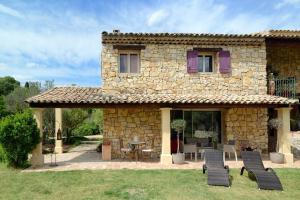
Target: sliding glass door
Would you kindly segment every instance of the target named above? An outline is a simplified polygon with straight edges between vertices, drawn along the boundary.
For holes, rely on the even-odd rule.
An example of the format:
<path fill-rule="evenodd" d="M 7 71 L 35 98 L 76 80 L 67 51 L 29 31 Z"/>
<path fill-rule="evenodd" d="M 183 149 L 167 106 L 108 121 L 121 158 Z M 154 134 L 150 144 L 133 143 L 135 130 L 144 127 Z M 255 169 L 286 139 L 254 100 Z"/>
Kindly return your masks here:
<path fill-rule="evenodd" d="M 221 133 L 221 112 L 219 111 L 209 111 L 187 110 L 172 110 L 171 113 L 171 120 L 180 119 L 184 119 L 186 122 L 186 127 L 184 131 L 180 136 L 180 140 L 185 143 L 186 143 L 187 139 L 190 138 L 197 138 L 201 137 L 201 134 L 207 134 L 211 141 L 212 137 L 208 135 L 214 135 L 216 142 L 220 143 L 222 142 Z M 176 138 L 176 134 L 175 130 L 172 130 L 172 138 Z"/>

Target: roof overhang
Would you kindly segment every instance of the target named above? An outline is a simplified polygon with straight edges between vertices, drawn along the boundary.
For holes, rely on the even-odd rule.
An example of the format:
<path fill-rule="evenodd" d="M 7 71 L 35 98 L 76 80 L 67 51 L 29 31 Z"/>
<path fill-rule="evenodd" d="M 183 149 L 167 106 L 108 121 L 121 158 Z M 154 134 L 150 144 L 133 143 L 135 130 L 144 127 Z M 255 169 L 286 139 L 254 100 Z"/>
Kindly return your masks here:
<path fill-rule="evenodd" d="M 158 105 L 161 107 L 184 108 L 219 108 L 242 107 L 286 107 L 300 102 L 296 99 L 289 99 L 287 98 L 269 95 L 248 95 L 244 96 L 232 95 L 206 95 L 190 94 L 186 95 L 176 94 L 148 93 L 125 90 L 121 91 L 113 90 L 104 90 L 100 87 L 96 88 L 80 87 L 56 87 L 33 97 L 27 99 L 26 102 L 29 103 L 30 107 L 41 108 L 101 108 L 124 107 L 134 107 L 142 105 Z"/>

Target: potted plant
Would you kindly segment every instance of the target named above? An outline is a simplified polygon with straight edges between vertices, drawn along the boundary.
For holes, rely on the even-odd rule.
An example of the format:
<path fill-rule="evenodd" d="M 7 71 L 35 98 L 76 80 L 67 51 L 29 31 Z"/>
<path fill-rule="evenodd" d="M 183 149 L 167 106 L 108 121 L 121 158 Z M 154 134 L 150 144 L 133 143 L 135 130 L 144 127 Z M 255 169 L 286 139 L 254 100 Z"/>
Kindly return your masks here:
<path fill-rule="evenodd" d="M 176 164 L 180 164 L 184 163 L 184 159 L 185 159 L 184 153 L 180 153 L 179 147 L 180 143 L 179 135 L 184 129 L 186 125 L 186 121 L 181 119 L 179 119 L 172 121 L 171 126 L 171 127 L 173 130 L 174 128 L 177 133 L 177 153 L 173 154 L 175 153 L 172 154 L 173 163 Z"/>
<path fill-rule="evenodd" d="M 108 139 L 104 139 L 102 145 L 102 160 L 107 161 L 111 160 L 111 143 Z"/>
<path fill-rule="evenodd" d="M 211 134 L 213 146 L 214 149 L 217 149 L 218 143 L 218 136 L 216 132 L 214 132 Z"/>
<path fill-rule="evenodd" d="M 270 152 L 270 158 L 271 162 L 280 164 L 284 163 L 284 154 L 278 152 L 278 141 L 277 139 L 276 152 Z M 273 118 L 268 121 L 268 127 L 272 130 L 276 130 L 276 131 L 282 126 L 282 122 L 278 119 L 277 118 Z"/>

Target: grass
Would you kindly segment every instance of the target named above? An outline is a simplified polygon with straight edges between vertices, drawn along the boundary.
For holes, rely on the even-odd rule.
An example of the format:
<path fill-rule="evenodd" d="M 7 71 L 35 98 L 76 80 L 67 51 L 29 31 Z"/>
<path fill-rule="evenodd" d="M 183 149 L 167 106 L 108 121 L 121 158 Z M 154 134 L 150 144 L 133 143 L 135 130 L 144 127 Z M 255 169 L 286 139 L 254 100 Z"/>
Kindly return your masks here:
<path fill-rule="evenodd" d="M 233 178 L 233 183 L 231 188 L 207 186 L 206 181 L 206 175 L 203 175 L 200 170 L 118 170 L 78 171 L 56 172 L 26 173 L 15 170 L 8 169 L 0 164 L 0 199 L 10 200 L 11 199 L 57 199 L 72 200 L 81 199 L 85 200 L 96 199 L 128 199 L 132 200 L 137 199 L 169 199 L 173 200 L 178 199 L 186 199 L 190 200 L 197 199 L 204 199 L 208 200 L 221 199 L 245 199 L 249 200 L 272 199 L 298 199 L 300 196 L 300 170 L 296 169 L 277 169 L 276 171 L 280 178 L 284 187 L 284 192 L 258 190 L 256 183 L 250 180 L 246 175 L 240 177 L 238 169 L 233 169 L 230 173 Z"/>

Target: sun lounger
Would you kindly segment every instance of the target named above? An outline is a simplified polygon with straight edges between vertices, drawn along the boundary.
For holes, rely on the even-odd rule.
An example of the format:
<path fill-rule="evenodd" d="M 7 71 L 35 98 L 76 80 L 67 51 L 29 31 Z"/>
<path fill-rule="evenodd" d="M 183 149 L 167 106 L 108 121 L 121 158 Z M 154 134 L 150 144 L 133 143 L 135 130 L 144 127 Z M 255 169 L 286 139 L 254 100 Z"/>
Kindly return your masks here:
<path fill-rule="evenodd" d="M 208 185 L 225 186 L 230 187 L 229 172 L 229 167 L 224 165 L 223 154 L 223 153 L 224 152 L 215 150 L 216 151 L 206 151 L 204 156 L 205 160 L 205 164 L 203 166 L 203 173 L 204 175 L 207 170 L 208 178 Z"/>
<path fill-rule="evenodd" d="M 244 170 L 246 169 L 249 173 L 253 174 L 256 180 L 259 189 L 274 190 L 283 190 L 281 183 L 278 177 L 275 172 L 272 168 L 265 168 L 264 166 L 259 152 L 255 151 L 242 151 L 241 154 L 244 165 L 244 167 L 242 167 L 240 175 L 243 175 Z"/>

